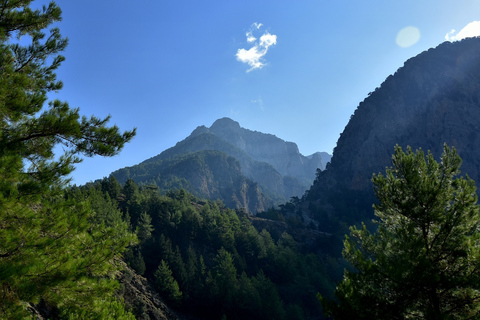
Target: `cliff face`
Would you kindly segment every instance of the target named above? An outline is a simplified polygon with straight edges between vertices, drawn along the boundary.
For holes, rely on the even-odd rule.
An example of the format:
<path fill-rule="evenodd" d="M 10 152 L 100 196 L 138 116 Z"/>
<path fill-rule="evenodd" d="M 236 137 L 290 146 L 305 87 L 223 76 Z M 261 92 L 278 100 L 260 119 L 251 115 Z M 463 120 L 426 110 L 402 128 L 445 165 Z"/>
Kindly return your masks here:
<path fill-rule="evenodd" d="M 324 170 L 325 166 L 321 158 L 317 157 L 308 158 L 300 154 L 298 147 L 294 142 L 287 142 L 273 135 L 249 130 L 240 127 L 238 123 L 228 118 L 223 118 L 214 122 L 208 131 L 240 149 L 253 159 L 260 162 L 265 162 L 271 165 L 283 176 L 289 176 L 294 177 L 303 182 L 311 183 L 315 176 L 315 172 L 317 168 Z"/>
<path fill-rule="evenodd" d="M 408 60 L 394 75 L 387 78 L 384 83 L 366 98 L 358 107 L 339 139 L 329 166 L 315 182 L 309 192 L 309 198 L 323 204 L 324 209 L 332 213 L 339 209 L 330 199 L 340 196 L 335 190 L 344 190 L 351 196 L 366 195 L 370 204 L 365 210 L 371 211 L 371 201 L 373 201 L 372 174 L 385 171 L 385 167 L 391 165 L 391 157 L 396 143 L 403 148 L 410 146 L 414 149 L 422 148 L 425 152 L 429 149 L 438 160 L 442 152 L 444 143 L 455 147 L 463 160 L 462 171 L 480 183 L 480 38 L 471 38 L 454 43 L 446 42 L 415 57 Z M 349 199 L 353 202 L 362 200 Z"/>

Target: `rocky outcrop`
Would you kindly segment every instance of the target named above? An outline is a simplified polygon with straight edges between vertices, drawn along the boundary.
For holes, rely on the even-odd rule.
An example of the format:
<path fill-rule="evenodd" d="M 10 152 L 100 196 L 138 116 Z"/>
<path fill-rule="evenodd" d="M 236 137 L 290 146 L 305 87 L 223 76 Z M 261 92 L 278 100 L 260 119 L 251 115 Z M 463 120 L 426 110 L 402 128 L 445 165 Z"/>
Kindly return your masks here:
<path fill-rule="evenodd" d="M 122 262 L 124 270 L 119 277 L 121 288 L 119 293 L 124 300 L 126 307 L 135 315 L 137 319 L 168 320 L 194 320 L 194 318 L 185 316 L 174 310 L 167 304 L 165 302 L 151 285 L 147 279 L 137 274 L 123 262 Z"/>
<path fill-rule="evenodd" d="M 315 176 L 315 172 L 317 168 L 324 169 L 325 166 L 321 157 L 316 157 L 308 158 L 300 154 L 298 147 L 294 142 L 287 142 L 273 135 L 241 128 L 239 124 L 231 119 L 227 118 L 223 118 L 214 122 L 208 130 L 210 132 L 242 150 L 249 156 L 256 161 L 265 162 L 271 165 L 283 176 L 291 176 L 303 181 L 308 181 L 310 184 Z"/>
<path fill-rule="evenodd" d="M 124 301 L 126 310 L 130 311 L 138 319 L 165 320 L 197 320 L 194 317 L 185 315 L 172 309 L 155 290 L 146 278 L 139 275 L 124 262 L 125 261 L 116 261 L 122 266 L 122 271 L 118 273 L 116 277 L 120 284 L 120 288 L 117 294 L 119 299 Z M 28 306 L 32 319 L 38 320 L 55 319 L 60 319 L 57 309 L 46 304 L 42 299 L 37 305 L 31 304 Z"/>

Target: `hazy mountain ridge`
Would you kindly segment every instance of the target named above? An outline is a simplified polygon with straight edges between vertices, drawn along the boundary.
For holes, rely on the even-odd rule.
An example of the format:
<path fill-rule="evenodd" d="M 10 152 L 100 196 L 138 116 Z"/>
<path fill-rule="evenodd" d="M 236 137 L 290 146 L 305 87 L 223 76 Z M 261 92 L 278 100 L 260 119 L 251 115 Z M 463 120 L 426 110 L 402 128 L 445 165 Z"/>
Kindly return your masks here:
<path fill-rule="evenodd" d="M 254 213 L 284 202 L 293 196 L 301 196 L 312 183 L 317 168 L 323 168 L 323 160 L 328 154 L 316 153 L 308 157 L 301 155 L 296 144 L 284 141 L 271 134 L 266 134 L 242 128 L 238 123 L 228 118 L 216 120 L 210 128 L 199 126 L 189 136 L 172 147 L 138 165 L 114 171 L 113 175 L 122 183 L 131 177 L 138 183 L 157 184 L 164 192 L 170 188 L 184 188 L 198 196 L 214 199 L 221 199 L 229 206 L 238 208 L 243 207 Z M 227 166 L 216 166 L 215 161 L 222 162 L 225 157 L 232 157 Z M 198 158 L 204 159 L 207 153 L 209 158 L 199 167 Z"/>
<path fill-rule="evenodd" d="M 316 153 L 307 157 L 300 154 L 298 147 L 295 143 L 282 140 L 274 135 L 250 130 L 240 127 L 239 123 L 229 118 L 223 118 L 215 121 L 210 128 L 203 126 L 198 127 L 192 132 L 190 136 L 158 155 L 145 161 L 149 162 L 167 158 L 180 153 L 191 152 L 203 150 L 215 150 L 222 151 L 238 159 L 242 166 L 242 170 L 248 177 L 252 177 L 252 166 L 255 161 L 260 162 L 264 162 L 270 165 L 283 176 L 290 176 L 296 178 L 304 184 L 310 185 L 314 177 L 317 168 L 324 169 L 326 164 L 322 161 L 329 156 L 327 153 Z"/>

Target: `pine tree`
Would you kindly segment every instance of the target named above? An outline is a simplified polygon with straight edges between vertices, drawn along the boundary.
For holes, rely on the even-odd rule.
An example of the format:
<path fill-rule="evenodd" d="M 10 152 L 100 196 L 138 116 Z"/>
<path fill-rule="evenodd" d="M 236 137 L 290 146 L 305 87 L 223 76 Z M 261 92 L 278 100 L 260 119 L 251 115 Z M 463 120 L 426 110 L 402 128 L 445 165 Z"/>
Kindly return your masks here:
<path fill-rule="evenodd" d="M 177 304 L 181 302 L 182 297 L 182 293 L 180 290 L 178 283 L 173 276 L 173 274 L 167 263 L 162 259 L 161 262 L 154 274 L 156 286 L 158 291 L 166 297 L 169 301 Z"/>
<path fill-rule="evenodd" d="M 62 89 L 62 83 L 56 77 L 55 71 L 65 58 L 59 54 L 67 46 L 67 39 L 62 37 L 58 28 L 43 31 L 52 23 L 61 20 L 61 9 L 52 1 L 49 5 L 37 10 L 30 9 L 31 1 L 0 0 L 0 318 L 18 318 L 26 315 L 26 303 L 37 303 L 42 299 L 66 312 L 87 314 L 96 312 L 95 307 L 112 298 L 117 282 L 112 278 L 116 269 L 114 262 L 133 238 L 128 233 L 124 224 L 119 223 L 112 227 L 90 223 L 91 210 L 88 203 L 65 200 L 62 194 L 76 163 L 81 161 L 80 156 L 114 156 L 135 134 L 135 130 L 121 133 L 116 126 L 107 127 L 109 117 L 102 119 L 93 116 L 89 118 L 80 116 L 79 109 L 71 109 L 67 103 L 57 100 L 47 102 L 47 94 Z M 64 154 L 53 154 L 59 144 L 64 149 Z"/>
<path fill-rule="evenodd" d="M 127 212 L 129 214 L 131 223 L 134 231 L 136 228 L 142 212 L 142 207 L 140 203 L 140 194 L 139 189 L 136 183 L 132 179 L 128 179 L 125 183 L 122 189 L 122 194 L 121 198 L 123 198 L 120 204 L 120 207 L 123 211 L 126 216 Z"/>
<path fill-rule="evenodd" d="M 233 258 L 230 252 L 229 252 L 222 247 L 218 252 L 214 260 L 213 277 L 213 285 L 212 292 L 217 301 L 221 301 L 223 307 L 225 311 L 232 307 L 234 303 L 234 296 L 236 292 L 238 280 L 237 277 L 237 270 L 234 264 Z"/>
<path fill-rule="evenodd" d="M 103 178 L 101 182 L 101 188 L 103 192 L 108 194 L 111 199 L 115 201 L 119 201 L 120 199 L 122 188 L 121 184 L 118 181 L 113 175 L 111 175 L 107 178 Z"/>
<path fill-rule="evenodd" d="M 137 226 L 136 231 L 137 236 L 141 243 L 142 242 L 143 242 L 150 238 L 154 229 L 151 223 L 152 221 L 150 215 L 145 212 L 142 212 Z"/>
<path fill-rule="evenodd" d="M 458 177 L 461 160 L 456 151 L 446 146 L 439 164 L 429 152 L 426 158 L 421 149 L 415 153 L 408 147 L 406 154 L 397 145 L 393 159 L 393 167 L 386 170 L 386 175 L 374 175 L 373 181 L 379 204 L 374 206 L 378 227 L 375 233 L 370 233 L 364 225 L 361 229 L 351 227 L 351 236 L 345 239 L 344 257 L 355 267 L 356 271 L 347 271 L 336 289 L 337 303 L 321 298 L 325 310 L 337 319 L 477 319 L 480 315 L 480 218 L 475 185 L 470 178 Z"/>

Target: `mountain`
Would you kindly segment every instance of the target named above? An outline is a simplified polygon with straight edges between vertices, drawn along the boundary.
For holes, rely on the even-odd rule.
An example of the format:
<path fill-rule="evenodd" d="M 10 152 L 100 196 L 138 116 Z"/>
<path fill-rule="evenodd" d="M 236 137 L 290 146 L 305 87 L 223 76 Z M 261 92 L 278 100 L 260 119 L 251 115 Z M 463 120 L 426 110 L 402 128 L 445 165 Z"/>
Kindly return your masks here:
<path fill-rule="evenodd" d="M 310 158 L 301 155 L 296 144 L 292 142 L 287 142 L 273 135 L 241 128 L 238 123 L 228 118 L 223 118 L 214 122 L 208 131 L 240 149 L 253 159 L 260 162 L 264 162 L 271 165 L 283 176 L 290 176 L 310 185 L 315 174 L 317 168 L 323 169 L 325 167 L 319 154 L 313 154 Z"/>
<path fill-rule="evenodd" d="M 284 202 L 293 196 L 302 196 L 306 189 L 312 184 L 317 168 L 324 169 L 324 159 L 330 159 L 328 154 L 319 152 L 307 157 L 303 156 L 295 143 L 285 141 L 273 135 L 249 130 L 241 127 L 238 123 L 226 117 L 214 122 L 210 128 L 199 126 L 187 138 L 161 153 L 135 166 L 118 170 L 112 173 L 121 183 L 131 178 L 138 183 L 157 185 L 162 191 L 183 188 L 198 196 L 210 199 L 221 199 L 230 207 L 237 208 L 244 207 L 250 212 L 255 213 Z"/>
<path fill-rule="evenodd" d="M 364 217 L 371 217 L 373 212 L 371 205 L 374 201 L 373 188 L 371 178 L 373 173 L 385 172 L 385 166 L 391 166 L 391 159 L 396 143 L 404 149 L 410 145 L 413 150 L 421 148 L 426 152 L 430 150 L 437 160 L 441 156 L 444 144 L 455 147 L 463 160 L 462 171 L 478 183 L 480 179 L 480 38 L 470 38 L 456 43 L 445 42 L 408 60 L 395 74 L 390 76 L 359 105 L 340 137 L 334 150 L 332 159 L 326 170 L 317 177 L 306 198 L 312 214 L 320 221 L 335 215 L 346 221 L 355 222 Z"/>
<path fill-rule="evenodd" d="M 170 190 L 183 188 L 208 199 L 222 199 L 227 206 L 234 208 L 245 208 L 251 212 L 265 211 L 267 202 L 256 183 L 246 178 L 241 172 L 240 165 L 238 161 L 224 153 L 217 151 L 207 150 L 193 153 L 181 154 L 175 157 L 151 162 L 147 162 L 131 167 L 118 170 L 112 174 L 123 184 L 127 179 L 132 179 L 138 183 L 157 185 L 162 193 Z"/>

